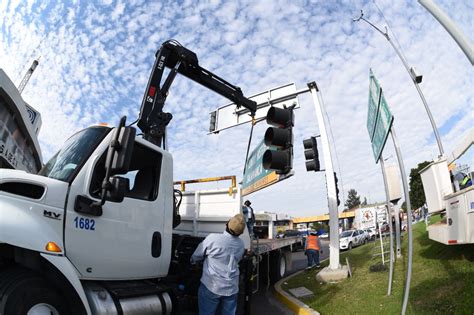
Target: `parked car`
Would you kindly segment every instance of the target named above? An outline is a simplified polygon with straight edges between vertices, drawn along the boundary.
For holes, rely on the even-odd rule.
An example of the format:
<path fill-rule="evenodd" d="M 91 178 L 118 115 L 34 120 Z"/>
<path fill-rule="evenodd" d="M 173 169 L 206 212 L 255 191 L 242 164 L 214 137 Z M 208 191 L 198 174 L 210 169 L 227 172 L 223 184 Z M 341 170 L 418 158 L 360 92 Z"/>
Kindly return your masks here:
<path fill-rule="evenodd" d="M 306 236 L 307 236 L 307 232 L 303 231 L 295 230 L 286 230 L 282 232 L 277 234 L 276 237 L 277 238 L 296 237 L 302 237 L 302 238 L 301 242 L 298 242 L 292 245 L 292 251 L 296 251 L 299 249 L 304 249 Z"/>
<path fill-rule="evenodd" d="M 341 232 L 339 241 L 340 245 L 339 246 L 341 250 L 348 249 L 350 250 L 354 247 L 367 243 L 367 236 L 364 231 L 360 230 L 348 230 L 348 231 Z"/>
<path fill-rule="evenodd" d="M 323 233 L 318 236 L 320 237 L 318 238 L 325 239 L 329 238 L 329 234 L 326 232 Z"/>
<path fill-rule="evenodd" d="M 301 232 L 297 230 L 286 230 L 281 232 L 276 235 L 276 238 L 284 238 L 294 236 L 299 236 Z"/>
<path fill-rule="evenodd" d="M 375 240 L 378 234 L 378 232 L 373 228 L 368 228 L 363 230 L 368 234 L 368 239 L 371 240 Z"/>

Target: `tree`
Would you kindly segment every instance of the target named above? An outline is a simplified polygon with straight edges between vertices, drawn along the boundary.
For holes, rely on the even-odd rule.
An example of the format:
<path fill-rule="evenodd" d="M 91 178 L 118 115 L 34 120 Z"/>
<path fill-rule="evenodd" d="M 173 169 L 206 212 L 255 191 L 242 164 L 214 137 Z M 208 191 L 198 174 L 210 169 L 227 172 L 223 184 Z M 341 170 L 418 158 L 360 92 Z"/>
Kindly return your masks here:
<path fill-rule="evenodd" d="M 346 199 L 345 206 L 349 209 L 359 206 L 361 204 L 360 200 L 360 196 L 357 195 L 357 191 L 354 189 L 350 189 L 348 192 L 347 201 Z"/>
<path fill-rule="evenodd" d="M 409 184 L 410 189 L 409 193 L 412 209 L 416 209 L 419 208 L 425 204 L 426 200 L 421 179 L 419 172 L 421 170 L 431 163 L 427 161 L 418 164 L 416 168 L 411 169 L 410 173 L 410 177 Z"/>
<path fill-rule="evenodd" d="M 367 199 L 365 196 L 364 199 L 362 203 L 361 204 L 362 206 L 366 206 L 367 204 Z"/>

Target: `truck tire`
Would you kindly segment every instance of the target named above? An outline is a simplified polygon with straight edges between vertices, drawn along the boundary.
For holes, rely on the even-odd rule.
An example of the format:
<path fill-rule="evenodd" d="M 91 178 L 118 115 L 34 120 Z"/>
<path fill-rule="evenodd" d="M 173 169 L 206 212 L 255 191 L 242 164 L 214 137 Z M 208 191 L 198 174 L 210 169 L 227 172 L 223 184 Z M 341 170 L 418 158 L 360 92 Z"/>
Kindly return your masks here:
<path fill-rule="evenodd" d="M 16 268 L 3 271 L 0 275 L 0 314 L 19 315 L 35 315 L 39 314 L 56 315 L 71 314 L 67 311 L 67 307 L 64 302 L 64 298 L 40 276 L 28 270 L 21 268 Z"/>
<path fill-rule="evenodd" d="M 284 277 L 287 271 L 287 263 L 285 254 L 281 252 L 276 252 L 271 255 L 270 268 L 270 280 L 271 284 L 275 283 Z"/>

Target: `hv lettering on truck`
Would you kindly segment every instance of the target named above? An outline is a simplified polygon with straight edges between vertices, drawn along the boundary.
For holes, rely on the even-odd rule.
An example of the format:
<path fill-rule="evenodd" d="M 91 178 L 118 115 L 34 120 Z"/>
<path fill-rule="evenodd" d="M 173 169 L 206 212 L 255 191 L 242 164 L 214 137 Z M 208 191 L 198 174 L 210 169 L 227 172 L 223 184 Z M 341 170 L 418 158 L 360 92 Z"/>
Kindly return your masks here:
<path fill-rule="evenodd" d="M 87 218 L 81 217 L 76 217 L 74 218 L 75 228 L 83 230 L 87 230 L 94 231 L 95 229 L 95 221 L 96 220 Z"/>

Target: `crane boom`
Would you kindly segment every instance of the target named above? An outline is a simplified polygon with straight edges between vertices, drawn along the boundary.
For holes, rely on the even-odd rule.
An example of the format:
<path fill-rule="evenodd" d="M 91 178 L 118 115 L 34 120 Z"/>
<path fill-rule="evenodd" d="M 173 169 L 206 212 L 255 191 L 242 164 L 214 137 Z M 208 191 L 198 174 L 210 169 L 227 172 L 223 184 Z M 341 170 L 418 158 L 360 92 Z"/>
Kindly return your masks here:
<path fill-rule="evenodd" d="M 163 43 L 157 52 L 155 61 L 142 102 L 138 122 L 138 126 L 142 131 L 148 141 L 160 146 L 165 135 L 166 127 L 172 118 L 171 113 L 162 112 L 171 84 L 178 73 L 225 97 L 235 103 L 238 107 L 242 106 L 246 108 L 254 115 L 256 111 L 256 102 L 245 97 L 239 87 L 235 86 L 209 71 L 200 66 L 196 54 L 175 41 L 170 40 Z M 171 69 L 163 83 L 161 84 L 165 66 Z"/>
<path fill-rule="evenodd" d="M 23 78 L 18 87 L 18 90 L 20 94 L 21 94 L 36 68 L 39 63 L 39 61 L 35 59 L 30 67 Z"/>

